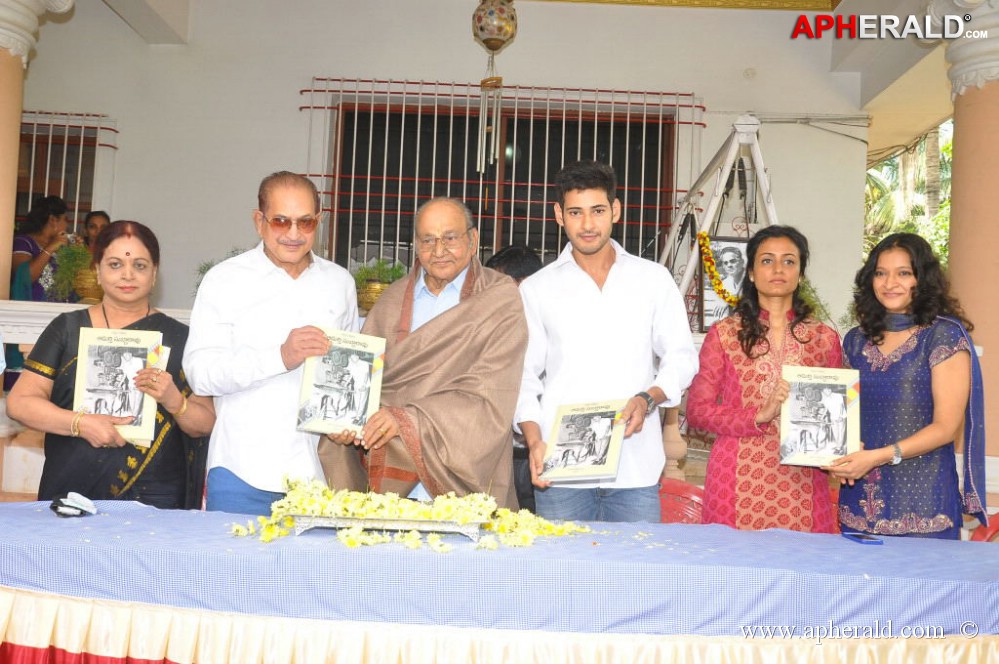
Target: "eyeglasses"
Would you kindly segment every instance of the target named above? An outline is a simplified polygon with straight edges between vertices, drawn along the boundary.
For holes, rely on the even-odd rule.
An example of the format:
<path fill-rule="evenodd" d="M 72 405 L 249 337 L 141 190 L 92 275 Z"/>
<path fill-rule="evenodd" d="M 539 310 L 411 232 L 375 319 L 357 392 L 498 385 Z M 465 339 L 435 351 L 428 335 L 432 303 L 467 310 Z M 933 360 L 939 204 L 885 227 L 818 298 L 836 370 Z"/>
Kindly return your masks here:
<path fill-rule="evenodd" d="M 462 238 L 468 235 L 470 229 L 466 229 L 463 233 L 446 233 L 443 237 L 427 236 L 417 240 L 418 247 L 421 252 L 428 252 L 433 251 L 436 247 L 439 241 L 447 251 L 452 251 L 460 246 Z"/>
<path fill-rule="evenodd" d="M 294 219 L 278 215 L 269 219 L 264 217 L 265 221 L 274 229 L 285 231 L 289 230 L 293 223 L 300 232 L 307 233 L 314 231 L 319 222 L 318 218 L 311 216 L 306 216 Z"/>

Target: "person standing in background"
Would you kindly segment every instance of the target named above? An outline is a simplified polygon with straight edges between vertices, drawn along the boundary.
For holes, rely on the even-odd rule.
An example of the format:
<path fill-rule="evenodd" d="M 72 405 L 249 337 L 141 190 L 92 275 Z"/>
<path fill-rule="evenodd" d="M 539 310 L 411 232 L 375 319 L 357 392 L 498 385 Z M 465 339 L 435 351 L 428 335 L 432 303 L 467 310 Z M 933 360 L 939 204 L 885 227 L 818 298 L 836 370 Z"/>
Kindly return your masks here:
<path fill-rule="evenodd" d="M 511 277 L 519 284 L 526 278 L 539 270 L 543 267 L 541 260 L 533 250 L 525 245 L 509 245 L 500 250 L 487 260 L 485 266 L 494 269 Z M 521 508 L 535 513 L 536 509 L 530 467 L 529 454 L 522 435 L 518 432 L 513 432 L 513 454 L 514 480 L 518 502 Z"/>
<path fill-rule="evenodd" d="M 107 212 L 99 210 L 87 213 L 80 238 L 89 251 L 93 252 L 94 241 L 102 229 L 110 223 L 110 218 Z"/>
<path fill-rule="evenodd" d="M 51 283 L 52 274 L 57 267 L 54 257 L 55 252 L 68 242 L 67 227 L 67 205 L 59 196 L 47 196 L 37 200 L 25 220 L 20 226 L 13 242 L 11 293 L 12 299 L 38 301 L 49 300 L 46 285 Z M 26 265 L 26 271 L 21 268 Z"/>

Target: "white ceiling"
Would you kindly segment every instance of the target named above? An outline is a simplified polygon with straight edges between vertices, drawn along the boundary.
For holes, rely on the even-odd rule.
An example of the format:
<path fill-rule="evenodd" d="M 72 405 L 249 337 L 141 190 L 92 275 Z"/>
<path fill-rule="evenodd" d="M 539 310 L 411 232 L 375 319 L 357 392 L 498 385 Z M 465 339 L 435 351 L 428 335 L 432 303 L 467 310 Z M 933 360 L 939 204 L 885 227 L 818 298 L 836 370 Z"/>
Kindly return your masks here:
<path fill-rule="evenodd" d="M 875 161 L 910 144 L 920 136 L 950 117 L 953 111 L 943 45 L 921 43 L 914 39 L 898 40 L 859 40 L 839 39 L 832 43 L 830 71 L 860 73 L 860 103 L 871 119 L 868 141 L 869 161 Z M 117 15 L 149 44 L 185 44 L 189 36 L 190 0 L 103 0 Z M 843 0 L 840 4 L 810 0 L 799 0 L 798 6 L 785 0 L 780 3 L 739 0 L 728 3 L 731 7 L 771 6 L 780 5 L 787 10 L 802 11 L 801 2 L 814 8 L 825 4 L 836 6 L 836 15 L 872 13 L 869 0 Z M 908 15 L 925 13 L 925 0 L 879 0 L 877 10 L 880 14 Z M 641 5 L 657 4 L 669 12 L 670 5 L 699 4 L 680 0 L 642 0 Z M 592 2 L 628 3 L 635 0 L 586 0 Z"/>
<path fill-rule="evenodd" d="M 104 0 L 105 4 L 110 8 L 149 44 L 186 44 L 189 37 L 189 22 L 190 0 Z"/>

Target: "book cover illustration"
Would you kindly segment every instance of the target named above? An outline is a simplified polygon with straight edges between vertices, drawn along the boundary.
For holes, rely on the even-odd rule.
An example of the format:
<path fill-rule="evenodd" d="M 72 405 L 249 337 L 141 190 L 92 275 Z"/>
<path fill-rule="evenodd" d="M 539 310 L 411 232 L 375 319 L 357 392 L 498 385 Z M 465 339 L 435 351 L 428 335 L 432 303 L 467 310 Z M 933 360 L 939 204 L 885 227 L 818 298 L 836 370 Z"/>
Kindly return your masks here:
<path fill-rule="evenodd" d="M 297 426 L 298 430 L 324 434 L 352 430 L 359 432 L 368 419 L 380 407 L 380 394 L 384 365 L 385 340 L 379 337 L 323 328 L 332 344 L 326 355 L 309 357 L 305 362 L 300 393 Z"/>
<path fill-rule="evenodd" d="M 541 478 L 552 482 L 585 481 L 614 478 L 617 473 L 625 425 L 620 415 L 628 400 L 611 401 L 566 405 L 561 406 L 558 410 L 551 434 L 547 440 L 547 446 Z"/>
<path fill-rule="evenodd" d="M 137 389 L 134 382 L 136 372 L 148 366 L 165 366 L 169 351 L 162 343 L 162 334 L 157 331 L 95 328 L 83 327 L 80 332 L 73 410 L 85 409 L 89 413 L 135 418 L 131 424 L 117 426 L 118 431 L 125 439 L 138 445 L 148 446 L 154 436 L 156 401 Z"/>
<path fill-rule="evenodd" d="M 782 404 L 780 422 L 780 459 L 782 464 L 823 467 L 831 464 L 835 459 L 860 449 L 860 398 L 859 373 L 855 370 L 797 366 L 783 366 L 781 375 L 790 385 L 790 392 L 787 400 Z"/>

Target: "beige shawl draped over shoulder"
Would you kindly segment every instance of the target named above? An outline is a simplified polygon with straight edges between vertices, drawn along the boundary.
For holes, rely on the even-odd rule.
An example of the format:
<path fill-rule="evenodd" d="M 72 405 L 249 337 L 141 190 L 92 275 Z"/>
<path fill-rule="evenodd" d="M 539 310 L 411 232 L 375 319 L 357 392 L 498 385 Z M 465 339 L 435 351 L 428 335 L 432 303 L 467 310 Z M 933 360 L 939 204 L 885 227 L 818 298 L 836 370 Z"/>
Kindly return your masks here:
<path fill-rule="evenodd" d="M 389 409 L 400 425 L 401 434 L 381 448 L 362 455 L 357 448 L 323 442 L 321 455 L 331 487 L 408 494 L 419 480 L 432 496 L 452 491 L 459 495 L 481 491 L 495 496 L 499 505 L 517 509 L 512 472 L 512 422 L 520 385 L 528 331 L 517 285 L 511 278 L 483 266 L 473 258 L 457 305 L 410 333 L 417 271 L 386 289 L 367 317 L 362 332 L 387 339 L 380 406 Z"/>

